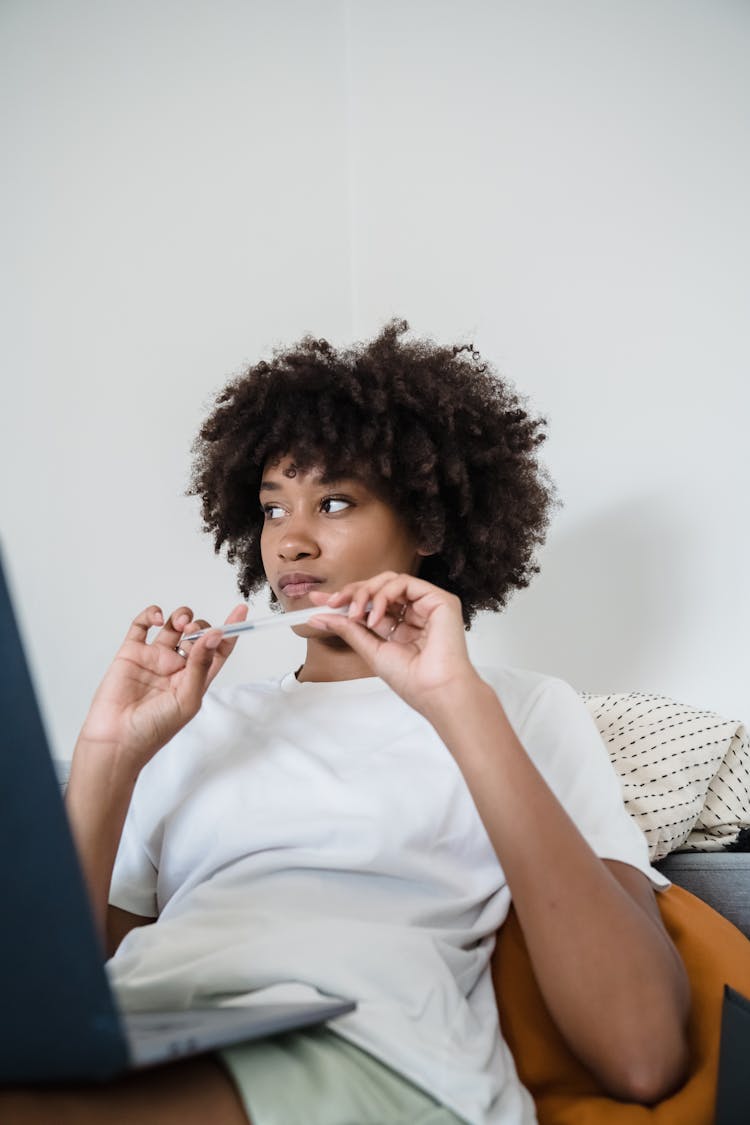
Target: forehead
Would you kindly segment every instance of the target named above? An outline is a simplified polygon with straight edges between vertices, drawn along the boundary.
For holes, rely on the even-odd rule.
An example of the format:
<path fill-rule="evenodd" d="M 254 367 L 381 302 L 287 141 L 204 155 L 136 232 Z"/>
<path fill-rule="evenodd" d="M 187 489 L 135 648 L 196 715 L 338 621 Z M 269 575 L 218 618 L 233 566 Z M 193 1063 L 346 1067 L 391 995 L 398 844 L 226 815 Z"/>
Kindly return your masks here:
<path fill-rule="evenodd" d="M 269 459 L 264 465 L 260 489 L 278 489 L 287 480 L 297 480 L 315 486 L 329 486 L 348 481 L 366 485 L 365 480 L 356 471 L 337 469 L 319 464 L 301 466 L 291 454 L 278 458 Z"/>

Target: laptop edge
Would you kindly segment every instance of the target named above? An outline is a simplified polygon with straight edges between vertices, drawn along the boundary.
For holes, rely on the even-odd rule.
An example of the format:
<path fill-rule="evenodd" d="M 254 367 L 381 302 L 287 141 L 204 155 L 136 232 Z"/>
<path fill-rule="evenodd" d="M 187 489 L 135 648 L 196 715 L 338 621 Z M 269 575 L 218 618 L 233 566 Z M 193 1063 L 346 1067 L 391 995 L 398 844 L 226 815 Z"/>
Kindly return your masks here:
<path fill-rule="evenodd" d="M 7 921 L 0 929 L 0 959 L 5 1020 L 0 1057 L 0 1084 L 40 1083 L 107 1079 L 127 1070 L 201 1052 L 227 1044 L 318 1023 L 353 1010 L 354 1002 L 322 997 L 319 1002 L 205 1009 L 189 1012 L 148 1014 L 145 1038 L 129 1028 L 130 1016 L 119 1014 L 103 965 L 104 953 L 98 937 L 14 612 L 0 553 L 0 706 L 4 721 L 0 753 L 0 891 Z"/>

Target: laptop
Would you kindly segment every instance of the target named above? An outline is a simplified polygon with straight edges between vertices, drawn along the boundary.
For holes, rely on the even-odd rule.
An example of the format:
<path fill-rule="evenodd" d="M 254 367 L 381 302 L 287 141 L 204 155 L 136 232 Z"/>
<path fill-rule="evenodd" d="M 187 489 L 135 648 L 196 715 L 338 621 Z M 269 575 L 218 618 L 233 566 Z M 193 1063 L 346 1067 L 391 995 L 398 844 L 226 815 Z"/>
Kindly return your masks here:
<path fill-rule="evenodd" d="M 325 1022 L 355 1009 L 356 1003 L 336 997 L 297 1003 L 254 1003 L 245 1007 L 207 1008 L 167 1012 L 126 1013 L 119 1011 L 104 968 L 104 953 L 97 934 L 13 608 L 0 557 L 0 900 L 4 914 L 0 931 L 0 994 L 3 998 L 0 1031 L 0 1084 L 33 1084 L 105 1080 L 127 1071 L 205 1052 L 224 1046 Z"/>
<path fill-rule="evenodd" d="M 729 986 L 725 984 L 722 1018 L 720 1054 L 715 1125 L 746 1125 L 750 1118 L 750 1021 L 750 1000 Z"/>

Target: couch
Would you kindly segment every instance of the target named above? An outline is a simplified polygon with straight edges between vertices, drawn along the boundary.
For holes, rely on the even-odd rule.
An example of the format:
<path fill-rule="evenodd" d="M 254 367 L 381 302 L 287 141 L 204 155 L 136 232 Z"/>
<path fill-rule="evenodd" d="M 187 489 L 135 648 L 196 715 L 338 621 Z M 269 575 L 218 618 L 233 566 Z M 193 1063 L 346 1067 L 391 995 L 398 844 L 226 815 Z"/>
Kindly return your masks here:
<path fill-rule="evenodd" d="M 626 807 L 646 835 L 651 863 L 675 884 L 702 899 L 750 938 L 750 735 L 743 723 L 660 695 L 638 692 L 597 695 L 583 692 L 583 698 L 606 745 L 621 784 Z"/>

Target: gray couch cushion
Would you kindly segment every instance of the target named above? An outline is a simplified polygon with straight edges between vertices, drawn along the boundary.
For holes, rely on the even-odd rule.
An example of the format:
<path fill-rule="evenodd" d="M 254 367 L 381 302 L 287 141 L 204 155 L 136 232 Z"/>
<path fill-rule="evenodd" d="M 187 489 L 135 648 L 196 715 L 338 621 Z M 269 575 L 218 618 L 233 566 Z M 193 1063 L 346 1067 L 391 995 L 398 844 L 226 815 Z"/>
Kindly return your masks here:
<path fill-rule="evenodd" d="M 750 939 L 750 853 L 737 852 L 721 853 L 684 852 L 671 854 L 654 866 L 673 882 L 700 898 L 728 919 Z"/>

